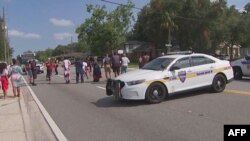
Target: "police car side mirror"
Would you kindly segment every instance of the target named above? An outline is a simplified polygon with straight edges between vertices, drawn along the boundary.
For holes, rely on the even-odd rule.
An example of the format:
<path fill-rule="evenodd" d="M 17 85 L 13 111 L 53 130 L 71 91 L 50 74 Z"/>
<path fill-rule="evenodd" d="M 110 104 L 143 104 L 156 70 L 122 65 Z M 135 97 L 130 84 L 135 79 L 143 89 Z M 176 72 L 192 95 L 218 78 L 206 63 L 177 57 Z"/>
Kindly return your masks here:
<path fill-rule="evenodd" d="M 170 69 L 170 71 L 173 71 L 181 69 L 180 68 L 176 66 L 172 66 Z"/>

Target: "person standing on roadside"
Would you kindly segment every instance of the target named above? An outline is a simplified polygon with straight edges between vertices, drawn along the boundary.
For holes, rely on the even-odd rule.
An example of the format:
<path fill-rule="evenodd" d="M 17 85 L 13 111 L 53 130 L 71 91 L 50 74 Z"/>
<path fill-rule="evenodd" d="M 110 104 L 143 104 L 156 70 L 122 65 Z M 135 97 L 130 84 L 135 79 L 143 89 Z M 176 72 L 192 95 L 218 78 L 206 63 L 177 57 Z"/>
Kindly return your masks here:
<path fill-rule="evenodd" d="M 141 69 L 143 65 L 142 59 L 142 55 L 141 54 L 138 60 L 138 64 L 140 70 Z"/>
<path fill-rule="evenodd" d="M 64 59 L 63 62 L 64 73 L 64 77 L 66 81 L 67 84 L 70 83 L 70 67 L 71 63 L 70 60 L 66 59 Z"/>
<path fill-rule="evenodd" d="M 90 72 L 92 72 L 92 68 L 94 64 L 94 57 L 92 56 L 89 57 L 90 65 Z"/>
<path fill-rule="evenodd" d="M 100 78 L 102 77 L 101 73 L 101 69 L 98 63 L 96 61 L 93 65 L 93 82 L 99 82 Z"/>
<path fill-rule="evenodd" d="M 82 58 L 82 63 L 83 67 L 82 65 L 84 75 L 83 73 L 84 76 L 85 74 L 88 80 L 87 69 L 88 65 L 86 61 L 86 59 Z M 84 77 L 82 78 L 84 79 Z M 85 80 L 83 80 L 83 81 L 84 81 Z"/>
<path fill-rule="evenodd" d="M 123 54 L 123 57 L 121 59 L 122 64 L 121 67 L 121 74 L 126 73 L 127 72 L 128 64 L 129 62 L 130 64 L 130 60 L 126 57 L 126 54 Z"/>
<path fill-rule="evenodd" d="M 149 62 L 149 57 L 145 51 L 142 56 L 139 57 L 139 68 L 142 68 L 145 64 Z"/>
<path fill-rule="evenodd" d="M 50 61 L 46 63 L 47 71 L 47 78 L 49 82 L 49 85 L 51 83 L 52 69 L 53 71 L 54 65 L 54 64 L 52 60 L 48 60 Z"/>
<path fill-rule="evenodd" d="M 13 66 L 10 68 L 10 72 L 9 72 L 11 79 L 13 89 L 13 93 L 15 97 L 18 96 L 19 98 L 20 94 L 20 87 L 22 83 L 22 78 L 21 74 L 23 74 L 21 67 L 17 65 L 17 61 L 16 59 L 12 59 Z"/>
<path fill-rule="evenodd" d="M 59 63 L 58 65 L 58 60 L 55 60 L 54 64 L 55 66 L 55 75 L 58 75 L 58 67 Z"/>
<path fill-rule="evenodd" d="M 33 78 L 32 81 L 33 79 L 32 84 L 34 86 L 36 86 L 35 79 L 37 79 L 37 73 L 36 62 L 34 58 L 33 61 L 31 63 L 31 69 Z"/>
<path fill-rule="evenodd" d="M 143 66 L 147 63 L 148 63 L 150 58 L 148 54 L 147 55 L 146 51 L 142 57 L 142 60 Z"/>
<path fill-rule="evenodd" d="M 80 75 L 81 83 L 85 82 L 84 81 L 83 76 L 83 64 L 80 58 L 77 58 L 75 63 L 76 75 L 76 83 L 79 83 L 79 77 Z"/>
<path fill-rule="evenodd" d="M 88 73 L 90 77 L 91 76 L 92 68 L 90 57 L 89 56 L 86 58 L 87 68 L 85 69 L 87 78 L 88 78 Z"/>
<path fill-rule="evenodd" d="M 33 74 L 32 75 L 31 65 L 31 61 L 28 61 L 25 66 L 25 70 L 28 77 L 29 83 L 30 84 L 32 84 Z"/>
<path fill-rule="evenodd" d="M 46 81 L 49 81 L 49 70 L 50 72 L 49 67 L 46 66 L 49 66 L 50 60 L 50 58 L 47 58 L 49 59 L 45 62 L 46 70 Z"/>
<path fill-rule="evenodd" d="M 3 66 L 0 66 L 0 76 L 2 91 L 3 89 L 4 99 L 5 99 L 7 95 L 8 87 L 9 84 L 8 79 L 8 75 L 9 73 L 7 68 L 7 64 L 5 63 L 3 63 Z"/>
<path fill-rule="evenodd" d="M 106 56 L 103 60 L 104 68 L 106 79 L 110 79 L 111 77 L 111 59 L 107 53 Z"/>
<path fill-rule="evenodd" d="M 116 78 L 118 76 L 120 75 L 121 59 L 120 56 L 116 53 L 118 52 L 115 52 L 111 59 L 112 61 L 112 68 Z"/>

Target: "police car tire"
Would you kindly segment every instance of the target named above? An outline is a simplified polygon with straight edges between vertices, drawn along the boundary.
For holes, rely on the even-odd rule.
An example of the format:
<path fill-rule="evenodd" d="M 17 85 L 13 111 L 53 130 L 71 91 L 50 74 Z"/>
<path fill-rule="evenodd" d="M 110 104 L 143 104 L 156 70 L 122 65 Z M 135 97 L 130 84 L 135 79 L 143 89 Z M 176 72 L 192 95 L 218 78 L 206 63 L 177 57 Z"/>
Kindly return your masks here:
<path fill-rule="evenodd" d="M 224 90 L 226 86 L 226 78 L 221 74 L 217 74 L 214 78 L 213 80 L 212 89 L 213 92 L 218 93 L 224 91 Z"/>
<path fill-rule="evenodd" d="M 233 70 L 234 74 L 234 78 L 237 79 L 242 79 L 242 75 L 243 76 L 241 68 L 237 67 L 234 67 Z"/>
<path fill-rule="evenodd" d="M 159 103 L 165 99 L 167 94 L 165 93 L 167 92 L 166 89 L 163 84 L 159 83 L 160 82 L 156 82 L 152 84 L 148 87 L 148 88 L 146 92 L 146 94 L 145 98 L 148 103 L 154 104 Z M 160 96 L 156 96 L 152 93 L 156 90 L 158 90 L 158 92 Z"/>

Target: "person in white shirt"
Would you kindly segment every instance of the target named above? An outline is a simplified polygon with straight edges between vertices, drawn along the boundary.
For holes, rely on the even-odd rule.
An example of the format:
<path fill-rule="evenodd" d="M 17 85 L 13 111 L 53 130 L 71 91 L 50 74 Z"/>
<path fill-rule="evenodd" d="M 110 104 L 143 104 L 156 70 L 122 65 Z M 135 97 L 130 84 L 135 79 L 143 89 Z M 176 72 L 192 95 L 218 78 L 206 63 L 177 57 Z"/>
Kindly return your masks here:
<path fill-rule="evenodd" d="M 63 61 L 64 75 L 64 77 L 66 81 L 66 83 L 70 83 L 70 66 L 71 64 L 70 60 L 66 59 L 64 60 Z"/>
<path fill-rule="evenodd" d="M 82 60 L 83 66 L 82 65 L 84 74 L 84 76 L 85 74 L 88 80 L 87 70 L 88 64 L 87 65 L 86 60 L 82 59 L 84 60 Z"/>
<path fill-rule="evenodd" d="M 130 64 L 130 60 L 126 57 L 126 54 L 123 54 L 123 57 L 121 59 L 122 64 L 121 68 L 121 72 L 122 74 L 127 72 L 128 64 L 129 62 Z"/>

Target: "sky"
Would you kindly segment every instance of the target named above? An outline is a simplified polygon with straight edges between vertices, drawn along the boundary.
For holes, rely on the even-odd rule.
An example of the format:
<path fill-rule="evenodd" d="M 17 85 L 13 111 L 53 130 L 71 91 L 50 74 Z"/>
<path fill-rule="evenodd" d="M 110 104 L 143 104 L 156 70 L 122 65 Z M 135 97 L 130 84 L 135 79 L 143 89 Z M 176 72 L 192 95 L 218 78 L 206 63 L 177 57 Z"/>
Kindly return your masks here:
<path fill-rule="evenodd" d="M 29 50 L 34 51 L 45 50 L 48 48 L 54 48 L 58 45 L 66 45 L 72 42 L 77 42 L 77 36 L 75 33 L 75 29 L 83 23 L 85 19 L 90 16 L 86 11 L 86 4 L 91 4 L 95 5 L 97 4 L 106 6 L 109 11 L 113 10 L 117 5 L 106 3 L 100 0 L 35 0 L 0 0 L 1 13 L 0 11 L 1 17 L 2 17 L 4 8 L 7 26 L 10 45 L 14 50 L 14 57 L 24 52 Z M 246 3 L 250 3 L 250 0 L 228 0 L 228 5 L 235 5 L 239 9 L 243 9 Z M 147 4 L 151 0 L 131 0 L 135 5 L 135 7 L 140 8 Z M 121 3 L 125 4 L 127 0 L 108 0 L 114 2 Z M 133 11 L 136 17 L 139 10 L 135 9 Z"/>

